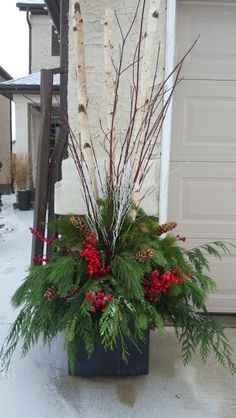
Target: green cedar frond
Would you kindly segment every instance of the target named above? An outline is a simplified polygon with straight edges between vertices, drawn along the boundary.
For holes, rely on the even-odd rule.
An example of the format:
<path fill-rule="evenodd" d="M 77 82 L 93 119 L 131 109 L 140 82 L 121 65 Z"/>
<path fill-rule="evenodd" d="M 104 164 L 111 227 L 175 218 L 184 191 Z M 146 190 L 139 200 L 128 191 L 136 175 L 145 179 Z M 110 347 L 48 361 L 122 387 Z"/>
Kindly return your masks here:
<path fill-rule="evenodd" d="M 21 338 L 22 332 L 22 326 L 23 322 L 27 316 L 27 311 L 23 309 L 22 309 L 14 322 L 10 328 L 7 336 L 1 348 L 0 354 L 1 362 L 1 370 L 7 370 L 9 367 L 10 362 L 19 340 Z"/>
<path fill-rule="evenodd" d="M 82 276 L 83 270 L 82 268 L 83 260 L 81 257 L 72 255 L 74 256 L 61 256 L 58 260 L 53 269 L 48 276 L 47 280 L 51 284 L 57 285 L 59 294 L 61 297 L 66 296 L 69 288 L 73 283 L 79 284 Z"/>
<path fill-rule="evenodd" d="M 119 283 L 119 285 L 123 287 L 129 294 L 129 298 L 142 299 L 143 297 L 142 280 L 144 275 L 145 267 L 141 265 L 134 258 L 134 257 L 127 253 L 123 253 L 119 256 L 115 256 L 111 262 L 112 272 L 117 279 Z"/>
<path fill-rule="evenodd" d="M 179 303 L 174 306 L 168 305 L 166 313 L 169 318 L 172 322 L 176 330 L 176 334 L 182 349 L 183 363 L 188 364 L 192 356 L 195 352 L 197 348 L 203 361 L 206 361 L 206 359 L 211 352 L 215 355 L 216 360 L 223 366 L 229 368 L 232 374 L 236 374 L 236 365 L 232 360 L 232 349 L 222 327 L 218 321 L 208 315 L 197 313 L 190 305 Z"/>
<path fill-rule="evenodd" d="M 104 345 L 105 349 L 114 350 L 115 347 L 117 342 L 117 339 L 119 335 L 119 324 L 121 320 L 122 322 L 122 315 L 118 304 L 114 301 L 110 302 L 112 303 L 109 303 L 106 309 L 99 322 L 99 333 L 101 340 L 102 344 Z"/>
<path fill-rule="evenodd" d="M 32 305 L 42 299 L 42 296 L 44 292 L 45 286 L 45 277 L 47 277 L 47 274 L 50 274 L 51 270 L 49 266 L 37 266 L 31 268 L 28 275 L 24 280 L 23 284 L 19 287 L 13 296 L 11 301 L 13 306 L 17 308 L 29 300 L 32 304 Z"/>

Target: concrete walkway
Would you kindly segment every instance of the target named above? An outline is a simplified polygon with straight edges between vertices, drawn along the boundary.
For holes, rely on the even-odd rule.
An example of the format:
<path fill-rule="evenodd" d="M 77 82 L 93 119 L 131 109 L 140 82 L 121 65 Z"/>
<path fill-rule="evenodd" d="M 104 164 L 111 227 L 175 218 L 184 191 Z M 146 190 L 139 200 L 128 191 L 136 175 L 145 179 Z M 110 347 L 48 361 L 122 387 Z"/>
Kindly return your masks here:
<path fill-rule="evenodd" d="M 172 328 L 167 328 L 165 336 L 160 337 L 155 332 L 151 336 L 150 367 L 150 374 L 146 376 L 133 378 L 102 378 L 90 379 L 71 377 L 67 375 L 67 362 L 63 350 L 63 339 L 60 335 L 54 343 L 50 352 L 40 344 L 32 350 L 26 358 L 21 359 L 19 348 L 15 354 L 8 372 L 0 374 L 0 418 L 124 418 L 236 418 L 236 377 L 232 377 L 227 370 L 222 369 L 211 357 L 205 366 L 200 361 L 197 355 L 189 367 L 183 366 L 178 345 Z M 25 268 L 29 262 L 30 256 L 30 242 L 31 238 L 27 228 L 32 225 L 32 213 L 15 211 L 15 223 L 18 222 L 16 227 L 6 241 L 0 241 L 0 344 L 3 339 L 10 323 L 16 315 L 12 310 L 9 304 L 10 298 L 13 292 L 18 286 L 25 274 Z M 227 334 L 236 350 L 236 318 L 230 321 L 232 327 L 227 329 Z M 9 203 L 10 214 L 10 200 L 5 200 L 5 206 Z"/>

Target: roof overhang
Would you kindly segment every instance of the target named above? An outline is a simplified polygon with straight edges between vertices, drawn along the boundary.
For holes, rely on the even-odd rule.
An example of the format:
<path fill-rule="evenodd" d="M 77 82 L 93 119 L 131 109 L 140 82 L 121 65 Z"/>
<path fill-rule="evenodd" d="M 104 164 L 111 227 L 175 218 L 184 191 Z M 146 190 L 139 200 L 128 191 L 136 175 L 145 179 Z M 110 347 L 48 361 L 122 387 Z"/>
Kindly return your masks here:
<path fill-rule="evenodd" d="M 19 94 L 24 95 L 39 95 L 40 93 L 40 86 L 30 85 L 19 85 L 15 86 L 11 85 L 6 85 L 0 84 L 0 94 L 1 94 L 11 100 L 13 99 L 13 95 Z M 59 94 L 60 90 L 60 86 L 58 85 L 54 85 L 53 88 L 53 94 Z"/>
<path fill-rule="evenodd" d="M 3 69 L 4 68 L 0 66 L 0 76 L 6 80 L 11 80 L 12 78 L 12 76 L 7 72 Z"/>
<path fill-rule="evenodd" d="M 38 3 L 23 2 L 20 2 L 16 3 L 16 5 L 19 9 L 21 11 L 29 11 L 33 14 L 47 15 L 48 13 L 48 11 L 45 3 L 40 2 Z"/>

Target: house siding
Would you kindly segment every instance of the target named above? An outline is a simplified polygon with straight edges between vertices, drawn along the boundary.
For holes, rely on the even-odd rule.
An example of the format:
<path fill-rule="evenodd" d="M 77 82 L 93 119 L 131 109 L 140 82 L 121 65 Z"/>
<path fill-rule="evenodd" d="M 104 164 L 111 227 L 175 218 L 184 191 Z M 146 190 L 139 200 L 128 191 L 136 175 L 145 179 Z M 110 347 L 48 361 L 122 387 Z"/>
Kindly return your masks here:
<path fill-rule="evenodd" d="M 1 95 L 0 96 L 0 128 L 1 126 L 0 133 L 0 160 L 2 164 L 2 168 L 0 170 L 0 193 L 9 193 L 10 191 L 11 178 L 10 173 L 10 168 L 11 146 L 11 105 L 10 100 Z M 6 80 L 0 76 L 0 82 L 4 82 Z"/>
<path fill-rule="evenodd" d="M 107 107 L 106 93 L 104 75 L 104 24 L 105 10 L 109 8 L 116 10 L 124 30 L 127 28 L 131 21 L 137 4 L 137 0 L 129 0 L 129 2 L 122 0 L 102 0 L 99 2 L 92 1 L 82 5 L 84 21 L 86 54 L 87 79 L 89 100 L 89 114 L 92 138 L 97 146 L 97 150 L 102 160 L 102 152 L 98 145 L 102 135 L 98 119 L 102 120 L 104 127 L 106 127 Z M 81 195 L 78 191 L 78 183 L 75 170 L 73 166 L 73 162 L 68 159 L 63 161 L 62 172 L 62 181 L 56 184 L 56 212 L 62 214 L 70 212 L 79 213 L 83 212 Z M 70 24 L 69 33 L 69 70 L 68 93 L 68 103 L 69 123 L 74 133 L 78 136 L 79 130 L 77 107 L 77 92 L 75 74 L 75 60 L 73 52 L 73 41 L 72 24 Z M 143 205 L 148 212 L 157 215 L 158 213 L 158 195 L 160 151 L 158 146 L 153 159 L 153 165 L 146 180 L 145 187 L 156 187 L 154 192 Z M 118 135 L 122 136 L 122 130 L 126 123 L 129 113 L 131 74 L 129 70 L 124 76 L 120 93 L 120 102 L 119 121 L 117 127 Z M 157 83 L 163 80 L 164 74 L 165 46 L 165 23 L 166 19 L 165 0 L 163 0 L 159 11 L 160 15 L 158 29 L 156 37 L 156 47 L 160 41 L 161 49 L 159 64 L 159 75 Z M 129 39 L 127 46 L 126 56 L 124 65 L 129 64 L 136 46 L 138 37 L 138 23 L 137 23 Z M 120 42 L 120 37 L 117 25 L 114 24 L 114 38 L 115 50 Z M 70 7 L 70 17 L 69 21 L 72 22 L 72 18 L 71 13 L 72 7 Z"/>
<path fill-rule="evenodd" d="M 52 35 L 52 25 L 50 17 L 46 15 L 31 15 L 32 33 L 32 65 L 31 70 L 33 73 L 39 71 L 43 68 L 47 69 L 59 67 L 60 63 L 60 56 L 52 56 L 52 45 L 51 41 Z"/>

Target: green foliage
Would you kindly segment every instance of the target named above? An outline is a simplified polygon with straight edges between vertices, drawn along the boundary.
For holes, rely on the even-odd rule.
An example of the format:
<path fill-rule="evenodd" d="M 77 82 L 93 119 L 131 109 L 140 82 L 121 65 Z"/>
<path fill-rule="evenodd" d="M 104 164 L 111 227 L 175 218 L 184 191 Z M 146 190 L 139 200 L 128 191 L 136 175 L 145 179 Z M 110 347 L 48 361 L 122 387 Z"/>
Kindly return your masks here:
<path fill-rule="evenodd" d="M 118 256 L 117 254 L 114 258 L 111 263 L 112 271 L 114 275 L 117 279 L 118 284 L 124 291 L 124 293 L 129 295 L 129 299 L 143 299 L 142 280 L 145 272 L 145 268 L 137 262 L 134 258 L 134 256 L 128 253 L 123 253 Z"/>
<path fill-rule="evenodd" d="M 77 255 L 73 255 L 69 257 L 67 256 L 63 256 L 59 257 L 57 262 L 48 277 L 48 283 L 57 285 L 59 293 L 61 297 L 66 297 L 69 287 L 73 284 L 79 285 L 82 278 L 82 274 L 84 273 L 82 263 L 83 265 L 83 259 Z"/>
<path fill-rule="evenodd" d="M 94 351 L 94 346 L 98 341 L 107 350 L 114 350 L 118 344 L 121 348 L 123 361 L 129 362 L 128 340 L 138 348 L 140 341 L 144 340 L 144 331 L 151 327 L 163 332 L 163 322 L 167 319 L 175 328 L 182 350 L 184 363 L 188 363 L 197 349 L 204 361 L 212 351 L 219 363 L 230 368 L 232 373 L 236 373 L 236 367 L 231 358 L 231 348 L 222 328 L 217 321 L 207 314 L 205 303 L 208 295 L 216 289 L 216 284 L 210 277 L 208 255 L 220 258 L 220 252 L 229 253 L 228 245 L 217 241 L 194 248 L 187 251 L 181 248 L 175 236 L 169 234 L 163 238 L 157 235 L 157 222 L 138 209 L 136 220 L 132 220 L 129 216 L 125 218 L 112 256 L 104 241 L 104 235 L 101 230 L 111 233 L 109 229 L 114 221 L 112 214 L 112 207 L 108 200 L 98 202 L 101 214 L 101 221 L 96 248 L 104 266 L 110 265 L 110 271 L 102 276 L 89 277 L 87 273 L 87 263 L 78 250 L 84 248 L 84 234 L 70 223 L 70 216 L 59 219 L 50 227 L 57 231 L 59 237 L 55 244 L 58 250 L 51 258 L 48 264 L 30 268 L 27 276 L 12 298 L 13 307 L 22 309 L 10 329 L 0 354 L 3 367 L 7 367 L 18 342 L 22 343 L 22 356 L 42 337 L 44 344 L 49 344 L 59 331 L 64 333 L 65 347 L 68 357 L 70 367 L 72 371 L 78 344 L 84 343 L 88 356 Z M 177 267 L 181 279 L 179 283 L 173 283 L 165 291 L 149 295 L 144 293 L 144 284 L 153 270 L 158 270 L 160 279 L 165 272 L 170 272 Z M 112 300 L 108 301 L 104 310 L 98 308 L 93 312 L 86 296 L 87 292 L 94 295 L 101 291 L 106 295 L 112 295 Z M 135 259 L 137 251 L 149 249 L 155 252 L 153 257 L 139 262 Z M 48 300 L 44 296 L 50 286 L 57 290 L 55 298 Z M 69 290 L 74 286 L 80 290 L 73 293 Z"/>
<path fill-rule="evenodd" d="M 60 248 L 67 247 L 78 247 L 81 243 L 84 237 L 80 230 L 74 227 L 70 221 L 71 216 L 74 216 L 71 214 L 59 218 L 49 224 L 49 229 L 59 234 L 59 239 L 54 242 L 54 245 L 60 247 Z"/>
<path fill-rule="evenodd" d="M 175 328 L 178 339 L 182 349 L 182 353 L 184 364 L 189 364 L 193 354 L 198 350 L 203 361 L 205 362 L 210 353 L 213 352 L 217 361 L 224 367 L 228 367 L 233 375 L 236 373 L 236 365 L 232 360 L 232 350 L 228 340 L 219 322 L 205 312 L 202 314 L 197 312 L 190 306 L 186 304 L 181 303 L 173 305 L 169 304 L 166 308 L 166 315 L 172 322 Z"/>

